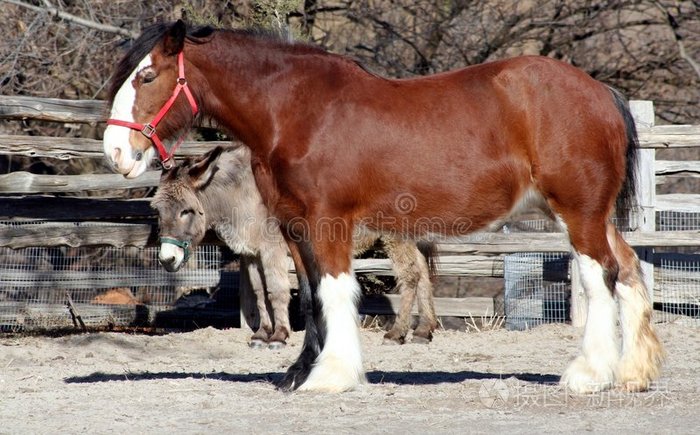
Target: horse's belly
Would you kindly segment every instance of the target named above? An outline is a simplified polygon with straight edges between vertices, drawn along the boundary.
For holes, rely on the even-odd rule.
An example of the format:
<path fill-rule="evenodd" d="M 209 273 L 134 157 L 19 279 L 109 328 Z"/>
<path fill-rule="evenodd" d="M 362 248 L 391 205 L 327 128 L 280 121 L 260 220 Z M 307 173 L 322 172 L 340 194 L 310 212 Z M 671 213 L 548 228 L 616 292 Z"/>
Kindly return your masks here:
<path fill-rule="evenodd" d="M 460 201 L 459 196 L 448 202 L 436 202 L 429 200 L 421 201 L 421 197 L 417 197 L 410 194 L 400 194 L 391 206 L 368 215 L 359 220 L 357 224 L 364 228 L 381 234 L 396 235 L 419 239 L 433 239 L 443 237 L 449 238 L 462 236 L 477 231 L 498 229 L 512 214 L 530 207 L 530 198 L 523 195 L 511 198 L 483 198 Z"/>

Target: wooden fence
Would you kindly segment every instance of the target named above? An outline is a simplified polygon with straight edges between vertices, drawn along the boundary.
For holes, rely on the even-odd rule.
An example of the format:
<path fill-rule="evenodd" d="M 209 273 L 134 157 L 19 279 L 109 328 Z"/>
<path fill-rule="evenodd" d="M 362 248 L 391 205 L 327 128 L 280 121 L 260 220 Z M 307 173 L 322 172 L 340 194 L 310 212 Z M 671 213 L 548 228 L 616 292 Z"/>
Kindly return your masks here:
<path fill-rule="evenodd" d="M 149 246 L 155 243 L 154 213 L 147 199 L 121 200 L 119 189 L 154 187 L 158 184 L 159 172 L 152 171 L 132 181 L 117 174 L 42 175 L 19 171 L 0 175 L 0 220 L 33 219 L 48 222 L 40 227 L 26 226 L 0 226 L 0 246 L 15 248 L 35 246 Z M 655 215 L 657 211 L 700 212 L 700 194 L 656 194 L 656 185 L 675 177 L 700 177 L 700 161 L 664 161 L 655 159 L 656 149 L 700 147 L 700 126 L 678 125 L 655 127 L 652 102 L 632 102 L 632 107 L 638 126 L 642 156 L 640 163 L 639 206 L 633 218 L 636 230 L 623 235 L 638 250 L 648 272 L 653 270 L 653 247 L 683 247 L 700 245 L 700 230 L 655 232 Z M 439 243 L 438 250 L 440 256 L 438 274 L 449 276 L 503 276 L 503 258 L 505 254 L 520 252 L 550 252 L 567 251 L 570 246 L 562 233 L 520 233 L 514 234 L 492 233 L 475 233 L 460 243 Z M 102 101 L 77 101 L 41 98 L 0 96 L 0 119 L 19 121 L 28 119 L 65 123 L 84 123 L 96 126 L 104 121 L 106 111 Z M 0 154 L 58 159 L 103 158 L 102 141 L 81 138 L 41 137 L 22 135 L 0 135 Z M 493 302 L 488 298 L 466 298 L 436 301 L 438 315 L 490 315 L 494 313 Z M 353 261 L 356 272 L 391 275 L 391 265 L 387 259 L 361 259 Z M 581 288 L 572 288 L 572 323 L 579 325 L 585 321 Z M 201 155 L 215 143 L 208 142 L 185 142 L 179 149 L 176 157 Z M 396 298 L 389 298 L 390 305 L 366 303 L 364 312 L 381 313 L 393 310 Z M 106 232 L 103 227 L 76 226 L 71 223 L 87 221 L 120 223 Z M 61 193 L 74 193 L 82 196 L 53 196 Z M 646 274 L 653 290 L 653 273 Z"/>

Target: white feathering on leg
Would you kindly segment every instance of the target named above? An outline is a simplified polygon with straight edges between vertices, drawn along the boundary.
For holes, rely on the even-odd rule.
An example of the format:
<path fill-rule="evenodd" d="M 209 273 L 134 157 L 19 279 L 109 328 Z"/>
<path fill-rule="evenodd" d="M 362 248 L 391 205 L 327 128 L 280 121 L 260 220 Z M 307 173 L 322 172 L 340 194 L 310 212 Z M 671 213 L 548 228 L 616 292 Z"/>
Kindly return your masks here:
<path fill-rule="evenodd" d="M 365 381 L 362 363 L 357 304 L 361 293 L 359 285 L 352 273 L 341 273 L 336 279 L 327 273 L 321 280 L 318 291 L 318 295 L 321 301 L 323 318 L 326 328 L 325 344 L 314 365 L 306 381 L 299 387 L 300 391 L 340 392 L 353 389 Z"/>
<path fill-rule="evenodd" d="M 589 256 L 576 254 L 575 259 L 579 263 L 582 281 L 588 297 L 588 314 L 583 337 L 582 352 L 569 366 L 562 377 L 561 383 L 574 392 L 579 393 L 586 393 L 604 390 L 613 386 L 615 379 L 615 368 L 619 359 L 619 345 L 617 339 L 616 324 L 617 314 L 616 303 L 604 280 L 604 272 L 602 266 Z"/>

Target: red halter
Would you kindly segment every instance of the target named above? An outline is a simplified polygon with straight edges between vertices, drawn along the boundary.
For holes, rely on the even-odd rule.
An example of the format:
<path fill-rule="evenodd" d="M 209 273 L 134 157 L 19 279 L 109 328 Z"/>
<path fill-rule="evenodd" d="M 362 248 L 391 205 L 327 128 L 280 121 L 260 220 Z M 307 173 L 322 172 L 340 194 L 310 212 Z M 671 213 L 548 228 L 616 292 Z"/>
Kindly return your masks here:
<path fill-rule="evenodd" d="M 150 123 L 143 124 L 115 119 L 108 119 L 106 124 L 125 127 L 139 131 L 146 137 L 152 141 L 158 151 L 161 163 L 165 169 L 169 169 L 173 166 L 172 158 L 176 150 L 180 145 L 184 139 L 184 135 L 180 137 L 177 143 L 168 152 L 156 132 L 156 127 L 175 102 L 181 91 L 184 91 L 190 105 L 193 115 L 198 114 L 198 107 L 185 79 L 184 64 L 184 56 L 182 51 L 178 55 L 178 77 L 176 86 L 171 96 Z"/>

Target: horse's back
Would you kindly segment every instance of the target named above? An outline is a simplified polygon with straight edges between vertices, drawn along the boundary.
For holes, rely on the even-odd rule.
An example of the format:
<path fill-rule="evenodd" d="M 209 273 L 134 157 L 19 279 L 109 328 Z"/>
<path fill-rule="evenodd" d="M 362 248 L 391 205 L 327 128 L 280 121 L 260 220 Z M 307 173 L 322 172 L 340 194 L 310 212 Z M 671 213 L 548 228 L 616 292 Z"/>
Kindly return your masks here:
<path fill-rule="evenodd" d="M 415 226 L 414 220 L 426 215 L 439 216 L 443 226 L 454 227 L 461 221 L 470 221 L 468 231 L 481 228 L 507 215 L 527 193 L 534 190 L 543 195 L 570 194 L 574 188 L 587 184 L 595 176 L 607 176 L 611 191 L 617 189 L 625 175 L 617 169 L 623 167 L 626 147 L 624 125 L 608 88 L 585 73 L 565 63 L 542 57 L 522 57 L 478 65 L 436 75 L 412 79 L 390 80 L 368 75 L 362 80 L 346 85 L 341 99 L 319 94 L 325 108 L 322 121 L 310 123 L 309 141 L 299 145 L 304 149 L 303 158 L 285 162 L 285 172 L 279 176 L 316 188 L 315 192 L 333 201 L 332 208 L 343 207 L 357 218 L 396 215 L 396 198 L 410 194 L 416 207 L 401 215 L 402 219 Z M 562 192 L 562 178 L 572 180 Z M 310 180 L 307 174 L 315 174 L 316 179 Z"/>

